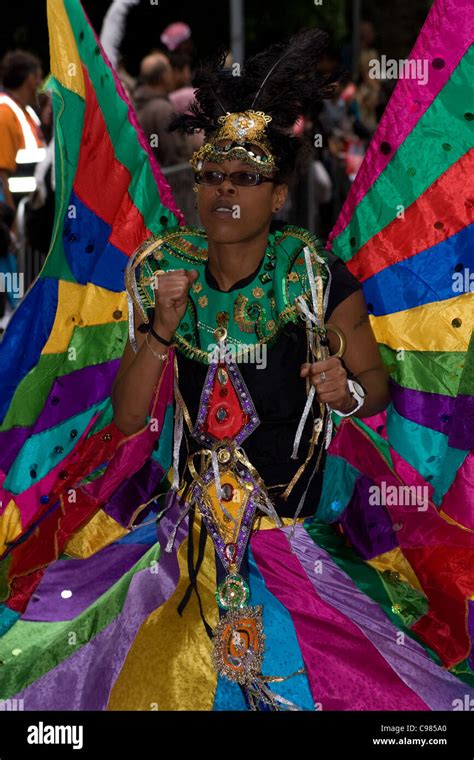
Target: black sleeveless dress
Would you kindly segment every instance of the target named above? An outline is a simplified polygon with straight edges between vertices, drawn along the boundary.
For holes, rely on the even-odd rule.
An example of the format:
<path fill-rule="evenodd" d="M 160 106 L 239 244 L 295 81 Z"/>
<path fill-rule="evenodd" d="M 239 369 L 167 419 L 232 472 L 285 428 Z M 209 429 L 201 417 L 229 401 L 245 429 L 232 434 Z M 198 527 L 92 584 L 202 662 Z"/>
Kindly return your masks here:
<path fill-rule="evenodd" d="M 265 368 L 255 363 L 239 363 L 239 368 L 252 397 L 261 423 L 241 445 L 249 460 L 259 473 L 280 516 L 293 517 L 311 478 L 300 516 L 309 516 L 315 513 L 320 499 L 326 451 L 322 451 L 318 473 L 313 475 L 320 448 L 324 443 L 321 436 L 311 459 L 285 501 L 280 496 L 308 455 L 309 441 L 315 417 L 319 412 L 319 405 L 315 403 L 306 423 L 300 443 L 297 461 L 291 458 L 296 430 L 306 402 L 306 380 L 299 375 L 301 365 L 306 361 L 306 337 L 304 324 L 288 323 L 283 329 L 275 343 L 267 350 Z M 202 390 L 208 367 L 177 352 L 180 390 L 194 424 L 196 419 Z M 327 323 L 333 311 L 344 299 L 361 288 L 360 283 L 349 271 L 343 262 L 332 254 L 328 254 L 332 280 L 326 318 Z M 180 474 L 184 473 L 187 455 L 201 447 L 188 433 L 180 449 Z M 230 290 L 238 290 L 252 281 L 259 271 L 260 263 L 255 272 L 236 282 Z M 205 274 L 207 283 L 212 289 L 220 290 L 214 277 L 206 265 Z M 188 473 L 183 477 L 189 482 L 190 478 Z"/>

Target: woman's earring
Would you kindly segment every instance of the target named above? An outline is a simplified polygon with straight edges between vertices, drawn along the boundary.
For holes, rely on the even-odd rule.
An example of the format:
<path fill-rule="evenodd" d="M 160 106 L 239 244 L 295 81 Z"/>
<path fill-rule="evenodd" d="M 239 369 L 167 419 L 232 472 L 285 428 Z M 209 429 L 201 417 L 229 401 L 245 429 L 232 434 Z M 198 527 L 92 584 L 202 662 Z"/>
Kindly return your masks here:
<path fill-rule="evenodd" d="M 195 184 L 193 187 L 193 190 L 196 194 L 198 191 L 198 186 Z"/>

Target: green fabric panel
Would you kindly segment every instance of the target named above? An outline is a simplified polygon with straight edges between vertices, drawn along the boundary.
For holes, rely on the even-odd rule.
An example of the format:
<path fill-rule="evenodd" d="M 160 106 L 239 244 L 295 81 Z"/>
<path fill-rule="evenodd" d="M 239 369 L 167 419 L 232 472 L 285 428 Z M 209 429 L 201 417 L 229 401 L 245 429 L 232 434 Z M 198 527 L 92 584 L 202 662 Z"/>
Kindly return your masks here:
<path fill-rule="evenodd" d="M 349 224 L 333 242 L 333 251 L 345 261 L 349 261 L 362 246 L 394 220 L 401 204 L 405 209 L 412 204 L 444 173 L 472 148 L 474 143 L 474 122 L 464 118 L 464 113 L 472 111 L 472 82 L 474 78 L 474 46 L 470 46 L 443 88 L 411 132 L 392 157 L 386 168 L 376 180 L 358 205 Z M 410 171 L 414 168 L 416 172 L 413 176 Z"/>
<path fill-rule="evenodd" d="M 420 425 L 401 416 L 390 406 L 387 412 L 387 433 L 392 447 L 432 485 L 434 490 L 433 500 L 439 507 L 445 494 L 454 481 L 457 471 L 469 452 L 448 447 L 448 439 L 446 435 Z"/>
<path fill-rule="evenodd" d="M 50 252 L 46 259 L 39 276 L 77 282 L 70 269 L 64 252 L 63 241 L 63 232 L 64 220 L 69 202 L 76 171 L 81 142 L 85 108 L 84 100 L 77 94 L 65 88 L 51 76 L 47 83 L 52 92 L 52 98 L 54 113 L 55 139 L 55 175 L 56 179 L 55 208 L 55 221 L 50 248 Z"/>
<path fill-rule="evenodd" d="M 364 594 L 375 601 L 383 610 L 392 623 L 402 632 L 409 636 L 419 643 L 437 664 L 441 665 L 441 659 L 415 635 L 404 623 L 400 615 L 392 611 L 392 602 L 382 581 L 379 572 L 366 563 L 350 548 L 345 545 L 345 539 L 336 533 L 332 527 L 316 519 L 305 523 L 304 527 L 316 544 L 326 551 L 335 563 L 353 582 Z"/>
<path fill-rule="evenodd" d="M 465 360 L 465 354 L 460 352 L 437 352 L 405 351 L 398 355 L 404 359 L 397 359 L 397 351 L 383 344 L 378 344 L 384 362 L 395 381 L 400 385 L 411 389 L 451 396 L 455 397 L 457 394 Z"/>
<path fill-rule="evenodd" d="M 10 566 L 12 558 L 11 553 L 2 561 L 0 561 L 0 601 L 4 601 L 9 599 L 10 594 L 10 590 L 8 582 Z"/>
<path fill-rule="evenodd" d="M 109 424 L 113 421 L 114 413 L 111 397 L 110 396 L 105 400 L 106 402 L 103 407 L 102 415 L 100 416 L 92 427 L 87 435 L 87 439 L 91 437 L 98 432 L 102 430 Z"/>
<path fill-rule="evenodd" d="M 117 160 L 127 168 L 131 176 L 129 194 L 135 206 L 141 213 L 148 229 L 157 234 L 164 228 L 176 225 L 178 219 L 159 201 L 159 192 L 151 169 L 149 156 L 139 142 L 137 134 L 128 117 L 128 107 L 117 92 L 112 72 L 103 59 L 92 29 L 85 19 L 82 7 L 76 0 L 65 0 L 65 5 L 81 58 L 87 69 L 91 81 L 112 142 Z M 168 224 L 163 224 L 160 217 L 166 217 Z"/>
<path fill-rule="evenodd" d="M 101 404 L 95 405 L 55 426 L 30 437 L 25 442 L 10 468 L 2 486 L 13 494 L 18 494 L 22 492 L 28 487 L 26 484 L 41 480 L 67 456 L 77 444 L 77 438 L 70 438 L 70 430 L 75 428 L 78 432 L 78 437 L 82 435 L 94 414 L 109 403 L 108 397 Z M 34 479 L 30 476 L 30 471 L 33 466 L 37 474 Z M 63 448 L 63 452 L 57 453 L 53 450 L 58 446 Z"/>
<path fill-rule="evenodd" d="M 159 463 L 166 473 L 172 465 L 172 448 L 174 419 L 174 405 L 170 403 L 166 411 L 162 430 L 160 435 L 158 449 L 152 453 L 152 458 Z"/>
<path fill-rule="evenodd" d="M 142 556 L 140 560 L 115 583 L 111 588 L 75 619 L 62 622 L 43 623 L 19 620 L 0 640 L 0 659 L 4 663 L 1 669 L 2 677 L 1 687 L 2 699 L 11 696 L 35 681 L 89 642 L 117 617 L 122 610 L 130 584 L 135 574 L 152 565 L 153 561 L 159 561 L 160 547 L 157 542 Z M 69 638 L 72 631 L 76 636 L 77 644 L 69 644 Z M 12 650 L 18 649 L 22 650 L 19 656 L 12 655 Z"/>
<path fill-rule="evenodd" d="M 465 358 L 464 367 L 459 386 L 459 394 L 468 395 L 474 395 L 474 333 L 473 331 Z"/>
<path fill-rule="evenodd" d="M 474 687 L 474 672 L 469 663 L 469 658 L 467 658 L 451 668 L 450 671 L 457 677 L 468 684 Z"/>
<path fill-rule="evenodd" d="M 60 354 L 42 354 L 37 364 L 19 384 L 3 422 L 0 426 L 0 431 L 7 430 L 15 426 L 30 426 L 34 423 L 43 409 L 48 395 L 56 378 L 64 376 L 90 365 L 102 363 L 106 361 L 121 358 L 128 335 L 128 322 L 115 322 L 85 327 L 77 327 L 74 331 L 67 351 Z M 72 347 L 76 350 L 75 360 L 70 359 Z M 27 397 L 29 404 L 24 404 Z"/>
<path fill-rule="evenodd" d="M 352 496 L 356 480 L 360 476 L 360 472 L 341 457 L 328 454 L 325 465 L 322 490 L 320 499 L 316 514 L 319 519 L 328 523 L 333 522 L 338 519 L 347 506 Z"/>
<path fill-rule="evenodd" d="M 391 579 L 391 571 L 379 573 L 379 577 L 392 604 L 400 607 L 399 615 L 407 628 L 412 626 L 429 612 L 428 598 L 417 589 L 405 582 Z"/>

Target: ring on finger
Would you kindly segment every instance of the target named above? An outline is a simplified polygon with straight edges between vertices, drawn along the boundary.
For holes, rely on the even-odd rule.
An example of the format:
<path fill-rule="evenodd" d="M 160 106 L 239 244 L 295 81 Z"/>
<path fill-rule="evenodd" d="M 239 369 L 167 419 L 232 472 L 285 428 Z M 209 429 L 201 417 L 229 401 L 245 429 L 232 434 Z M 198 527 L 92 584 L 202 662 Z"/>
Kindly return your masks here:
<path fill-rule="evenodd" d="M 326 374 L 324 371 L 320 373 L 320 382 L 322 383 L 326 381 Z"/>

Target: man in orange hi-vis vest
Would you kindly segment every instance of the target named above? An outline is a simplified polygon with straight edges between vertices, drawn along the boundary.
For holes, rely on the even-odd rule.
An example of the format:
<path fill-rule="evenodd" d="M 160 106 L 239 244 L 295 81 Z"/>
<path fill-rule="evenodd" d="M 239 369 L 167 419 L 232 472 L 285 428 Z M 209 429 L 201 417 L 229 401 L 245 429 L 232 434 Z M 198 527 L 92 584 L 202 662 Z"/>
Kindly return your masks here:
<path fill-rule="evenodd" d="M 15 209 L 12 193 L 15 189 L 10 179 L 16 172 L 19 164 L 36 164 L 44 158 L 45 146 L 41 132 L 39 119 L 33 108 L 37 103 L 37 92 L 42 80 L 41 62 L 33 55 L 25 51 L 17 50 L 6 54 L 3 60 L 1 70 L 0 109 L 0 181 L 6 203 Z M 34 186 L 28 189 L 26 179 L 32 182 L 33 178 L 23 178 L 23 191 L 34 190 Z"/>

